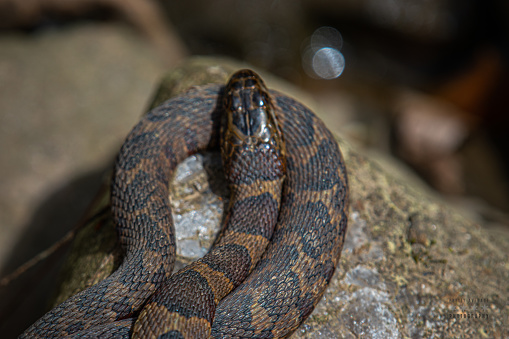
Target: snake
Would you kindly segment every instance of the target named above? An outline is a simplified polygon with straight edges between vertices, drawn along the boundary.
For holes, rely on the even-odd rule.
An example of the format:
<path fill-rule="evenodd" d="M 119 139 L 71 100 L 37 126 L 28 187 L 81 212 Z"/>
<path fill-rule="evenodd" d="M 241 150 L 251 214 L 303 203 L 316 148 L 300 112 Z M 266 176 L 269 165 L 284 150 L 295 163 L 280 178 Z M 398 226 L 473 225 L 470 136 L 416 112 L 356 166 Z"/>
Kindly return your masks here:
<path fill-rule="evenodd" d="M 111 188 L 111 209 L 125 258 L 119 268 L 104 280 L 73 296 L 47 313 L 26 330 L 19 338 L 45 337 L 96 338 L 284 338 L 290 336 L 309 316 L 321 298 L 338 265 L 347 229 L 349 188 L 345 163 L 337 142 L 321 120 L 309 109 L 294 99 L 274 90 L 268 90 L 260 76 L 253 71 L 245 69 L 234 73 L 226 85 L 211 84 L 194 87 L 148 112 L 129 134 L 117 157 Z M 178 164 L 192 154 L 217 148 L 221 145 L 226 178 L 230 180 L 231 200 L 223 228 L 211 251 L 203 258 L 172 275 L 176 248 L 169 194 L 169 182 Z M 240 120 L 233 117 L 241 114 Z"/>

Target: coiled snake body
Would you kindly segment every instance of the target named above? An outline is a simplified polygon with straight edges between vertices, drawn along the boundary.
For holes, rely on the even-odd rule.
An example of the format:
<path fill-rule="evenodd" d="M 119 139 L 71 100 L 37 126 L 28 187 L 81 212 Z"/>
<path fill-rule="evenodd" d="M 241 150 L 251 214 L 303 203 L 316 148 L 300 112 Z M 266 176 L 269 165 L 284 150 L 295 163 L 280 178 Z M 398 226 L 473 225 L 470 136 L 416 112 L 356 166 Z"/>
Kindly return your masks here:
<path fill-rule="evenodd" d="M 203 322 L 209 325 L 207 336 L 218 338 L 277 338 L 289 336 L 310 314 L 320 299 L 333 274 L 341 253 L 347 226 L 348 190 L 346 170 L 337 142 L 321 121 L 308 109 L 293 99 L 274 91 L 266 92 L 262 82 L 254 72 L 246 70 L 235 73 L 228 86 L 242 86 L 250 82 L 252 89 L 266 93 L 266 99 L 270 96 L 286 145 L 286 177 L 281 196 L 281 205 L 274 232 L 260 260 L 246 279 L 237 287 L 239 282 L 230 287 L 231 291 L 208 315 L 195 311 L 194 305 L 212 299 L 198 296 L 191 306 L 183 305 L 172 308 L 164 305 L 153 293 L 170 278 L 174 263 L 175 247 L 168 193 L 169 179 L 178 163 L 193 153 L 217 147 L 219 140 L 219 124 L 224 106 L 221 99 L 231 88 L 214 84 L 196 87 L 149 112 L 131 132 L 120 152 L 112 185 L 112 211 L 125 255 L 123 262 L 115 272 L 103 281 L 75 295 L 46 314 L 27 330 L 21 337 L 128 337 L 132 335 L 142 337 L 179 338 L 203 336 L 201 332 L 142 330 L 141 320 L 133 326 L 142 308 L 147 305 L 140 318 L 151 319 L 149 308 L 173 314 L 191 324 Z M 205 261 L 201 265 L 211 275 L 232 281 L 230 272 L 236 271 Z M 173 299 L 189 294 L 194 286 L 179 281 Z M 198 279 L 214 300 L 219 291 L 206 279 L 201 279 L 197 270 Z M 245 266 L 246 257 L 230 256 L 225 262 L 236 267 Z M 278 181 L 275 170 L 269 165 L 263 177 Z M 243 203 L 232 207 L 240 210 L 239 215 L 252 209 Z M 247 245 L 238 245 L 234 240 L 235 246 L 251 255 L 252 249 Z M 158 326 L 158 321 L 148 323 L 149 328 Z M 269 194 L 277 193 L 277 189 L 269 189 Z M 251 95 L 250 99 L 261 99 L 256 95 Z M 199 305 L 200 309 L 210 307 Z"/>

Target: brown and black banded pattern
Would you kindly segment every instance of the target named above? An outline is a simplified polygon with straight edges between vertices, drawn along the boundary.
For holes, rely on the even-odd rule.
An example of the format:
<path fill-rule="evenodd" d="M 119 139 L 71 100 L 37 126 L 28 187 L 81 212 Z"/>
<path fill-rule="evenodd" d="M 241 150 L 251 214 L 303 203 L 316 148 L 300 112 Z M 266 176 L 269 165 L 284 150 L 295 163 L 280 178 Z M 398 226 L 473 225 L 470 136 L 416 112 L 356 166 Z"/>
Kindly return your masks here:
<path fill-rule="evenodd" d="M 169 101 L 152 111 L 138 124 L 130 135 L 119 156 L 118 180 L 113 186 L 112 200 L 114 215 L 126 256 L 120 268 L 104 281 L 76 295 L 43 317 L 25 333 L 26 337 L 44 337 L 71 334 L 75 337 L 124 337 L 129 335 L 140 308 L 161 283 L 170 276 L 175 251 L 174 236 L 159 225 L 172 223 L 168 197 L 168 179 L 178 163 L 192 153 L 217 146 L 220 106 L 218 101 L 223 89 L 219 84 L 193 88 L 183 95 Z M 257 266 L 244 282 L 219 303 L 212 324 L 212 336 L 218 338 L 276 338 L 289 336 L 309 315 L 321 297 L 333 274 L 341 253 L 347 225 L 348 184 L 343 160 L 336 141 L 320 120 L 309 110 L 294 100 L 276 92 L 270 91 L 286 144 L 287 170 L 278 222 L 271 241 Z M 178 293 L 186 293 L 185 285 Z"/>
<path fill-rule="evenodd" d="M 177 338 L 203 338 L 210 337 L 211 327 L 217 304 L 243 281 L 255 267 L 269 242 L 278 218 L 282 192 L 282 185 L 286 169 L 285 148 L 268 91 L 258 77 L 250 71 L 244 70 L 235 74 L 225 88 L 223 104 L 224 109 L 221 139 L 221 146 L 225 175 L 230 187 L 230 204 L 221 233 L 211 251 L 202 258 L 194 262 L 176 273 L 158 289 L 141 312 L 133 329 L 133 338 L 154 338 L 164 335 Z"/>
<path fill-rule="evenodd" d="M 258 265 L 249 277 L 232 293 L 221 302 L 217 309 L 212 329 L 212 336 L 216 338 L 277 338 L 289 336 L 310 314 L 320 299 L 333 274 L 341 253 L 347 226 L 348 186 L 345 168 L 341 153 L 333 136 L 313 113 L 296 101 L 273 91 L 272 95 L 285 140 L 287 155 L 287 175 L 283 193 L 283 199 L 279 219 L 272 240 Z"/>
<path fill-rule="evenodd" d="M 172 229 L 163 226 L 173 224 L 169 203 L 168 188 L 169 180 L 178 163 L 197 151 L 217 146 L 219 126 L 220 108 L 218 104 L 219 86 L 192 89 L 187 95 L 174 99 L 147 114 L 135 127 L 126 140 L 118 156 L 114 179 L 112 185 L 112 213 L 125 255 L 121 266 L 111 275 L 101 282 L 73 296 L 46 314 L 30 327 L 21 337 L 56 337 L 75 334 L 77 338 L 87 334 L 84 330 L 101 331 L 117 331 L 120 327 L 115 322 L 136 316 L 147 300 L 163 282 L 170 277 L 174 265 L 175 251 L 175 237 Z"/>

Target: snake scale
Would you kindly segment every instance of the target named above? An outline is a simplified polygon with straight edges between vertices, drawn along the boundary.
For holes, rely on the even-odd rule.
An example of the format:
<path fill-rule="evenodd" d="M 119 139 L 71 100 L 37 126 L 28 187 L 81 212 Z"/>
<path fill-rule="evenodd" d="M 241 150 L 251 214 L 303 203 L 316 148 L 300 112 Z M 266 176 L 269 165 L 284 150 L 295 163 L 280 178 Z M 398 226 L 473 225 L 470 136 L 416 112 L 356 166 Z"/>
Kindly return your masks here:
<path fill-rule="evenodd" d="M 347 228 L 348 184 L 345 165 L 336 141 L 323 123 L 308 109 L 296 101 L 275 91 L 267 91 L 261 79 L 251 70 L 243 70 L 234 74 L 226 87 L 218 84 L 198 86 L 150 111 L 133 129 L 123 145 L 118 157 L 112 187 L 112 212 L 124 253 L 124 260 L 118 269 L 103 281 L 73 296 L 46 314 L 23 333 L 21 337 L 121 338 L 136 337 L 181 338 L 205 337 L 224 338 L 287 338 L 310 314 L 325 291 L 339 260 Z M 272 238 L 269 230 L 255 230 L 239 222 L 224 229 L 210 253 L 217 261 L 201 260 L 193 269 L 183 268 L 185 279 L 175 280 L 172 292 L 161 288 L 171 282 L 175 254 L 175 240 L 168 193 L 169 181 L 178 163 L 193 153 L 218 147 L 220 138 L 219 127 L 224 112 L 239 104 L 231 93 L 244 93 L 244 100 L 251 100 L 251 112 L 273 108 L 284 140 L 283 149 L 263 153 L 261 167 L 252 167 L 252 178 L 246 179 L 247 172 L 238 173 L 225 167 L 226 177 L 236 177 L 238 186 L 249 186 L 251 190 L 239 193 L 231 204 L 226 219 L 242 220 L 250 213 L 267 222 L 257 222 L 264 227 L 277 220 Z M 272 215 L 280 203 L 274 197 L 282 188 L 278 184 L 284 175 L 281 171 L 285 166 L 286 176 L 282 189 L 279 213 L 276 220 Z M 187 327 L 170 330 L 164 322 L 168 318 L 174 324 L 185 323 Z M 258 250 L 250 244 L 251 238 L 259 238 L 262 250 Z M 251 261 L 254 252 L 262 257 L 256 265 Z M 262 125 L 275 127 L 277 123 L 262 119 Z M 230 243 L 221 243 L 228 235 L 232 239 Z M 230 286 L 226 287 L 213 281 L 211 277 Z M 191 301 L 180 300 L 190 296 Z"/>

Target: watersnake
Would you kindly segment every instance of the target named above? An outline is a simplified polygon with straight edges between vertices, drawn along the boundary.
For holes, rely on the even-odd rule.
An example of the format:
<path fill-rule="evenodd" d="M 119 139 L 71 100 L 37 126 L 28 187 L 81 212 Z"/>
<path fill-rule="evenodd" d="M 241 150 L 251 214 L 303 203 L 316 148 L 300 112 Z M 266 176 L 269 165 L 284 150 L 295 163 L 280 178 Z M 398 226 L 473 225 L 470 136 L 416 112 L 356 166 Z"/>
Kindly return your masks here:
<path fill-rule="evenodd" d="M 169 179 L 178 163 L 193 153 L 218 147 L 219 142 L 219 126 L 226 102 L 235 102 L 223 99 L 233 86 L 249 91 L 260 91 L 273 105 L 286 145 L 286 176 L 281 196 L 281 207 L 273 235 L 262 257 L 249 276 L 220 302 L 213 313 L 210 336 L 217 338 L 277 338 L 289 336 L 310 314 L 320 299 L 334 272 L 340 256 L 347 227 L 348 187 L 345 165 L 336 141 L 323 123 L 308 109 L 296 101 L 275 91 L 266 92 L 262 81 L 253 71 L 243 70 L 234 74 L 227 87 L 215 84 L 196 87 L 152 110 L 135 127 L 126 140 L 117 159 L 115 175 L 112 185 L 112 212 L 125 254 L 123 262 L 115 272 L 103 281 L 72 297 L 46 314 L 27 330 L 21 337 L 130 337 L 133 329 L 142 337 L 146 335 L 134 323 L 144 305 L 153 304 L 155 291 L 170 277 L 174 262 L 175 244 L 168 193 Z M 167 310 L 193 322 L 199 323 L 201 314 L 184 305 Z M 203 265 L 210 273 L 222 276 L 228 275 L 223 268 L 205 261 Z M 181 281 L 173 295 L 184 296 L 192 288 Z M 174 331 L 160 337 L 184 338 L 183 332 Z M 245 259 L 234 257 L 227 261 L 234 266 L 240 265 Z M 208 280 L 198 278 L 207 289 Z M 263 107 L 265 103 L 253 103 L 253 107 Z M 245 205 L 240 204 L 236 208 L 248 210 Z M 250 94 L 250 98 L 260 99 L 259 95 Z M 217 291 L 209 287 L 215 299 Z M 274 173 L 265 173 L 271 178 Z"/>

